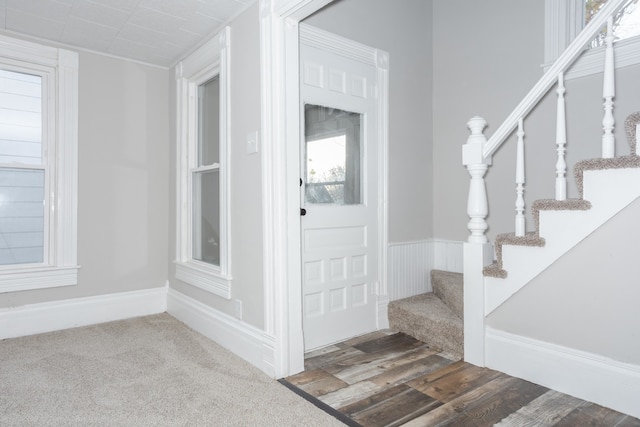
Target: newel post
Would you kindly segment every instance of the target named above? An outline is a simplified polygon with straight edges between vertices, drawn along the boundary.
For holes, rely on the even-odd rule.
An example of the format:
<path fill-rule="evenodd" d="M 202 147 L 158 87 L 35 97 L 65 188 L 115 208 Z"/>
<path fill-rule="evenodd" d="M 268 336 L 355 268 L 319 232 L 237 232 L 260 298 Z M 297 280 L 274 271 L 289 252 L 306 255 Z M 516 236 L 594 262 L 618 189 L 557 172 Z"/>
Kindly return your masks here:
<path fill-rule="evenodd" d="M 487 140 L 482 132 L 488 123 L 482 118 L 474 117 L 467 123 L 471 133 L 462 150 L 463 163 L 471 177 L 468 200 L 467 211 L 470 219 L 468 226 L 471 233 L 463 248 L 464 266 L 463 270 L 464 278 L 464 357 L 465 361 L 480 366 L 485 366 L 485 323 L 484 300 L 484 284 L 483 267 L 491 263 L 493 259 L 493 249 L 486 236 L 485 232 L 488 227 L 486 220 L 488 213 L 488 204 L 484 176 L 491 162 L 491 158 L 485 159 L 482 152 Z"/>
<path fill-rule="evenodd" d="M 471 178 L 470 182 L 467 206 L 467 212 L 470 219 L 468 226 L 470 233 L 468 240 L 469 243 L 488 243 L 485 232 L 488 227 L 486 220 L 488 213 L 488 206 L 484 176 L 491 162 L 491 158 L 485 159 L 482 153 L 486 140 L 483 131 L 487 124 L 486 120 L 480 117 L 474 117 L 466 124 L 472 133 L 468 138 L 467 142 L 463 147 L 463 164 L 467 169 Z"/>

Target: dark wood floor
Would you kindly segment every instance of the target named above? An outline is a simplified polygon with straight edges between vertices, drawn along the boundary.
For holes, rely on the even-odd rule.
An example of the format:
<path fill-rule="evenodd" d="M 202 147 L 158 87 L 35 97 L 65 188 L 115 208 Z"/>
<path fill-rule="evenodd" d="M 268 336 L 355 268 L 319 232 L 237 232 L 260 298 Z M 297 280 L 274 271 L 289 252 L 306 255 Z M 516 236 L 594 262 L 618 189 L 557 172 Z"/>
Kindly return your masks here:
<path fill-rule="evenodd" d="M 404 334 L 387 332 L 377 332 L 372 334 L 322 349 L 307 355 L 304 372 L 284 379 L 290 384 L 298 388 L 311 399 L 315 398 L 348 417 L 351 424 L 368 427 L 387 426 L 555 426 L 564 427 L 603 426 L 640 426 L 640 420 L 505 374 L 453 360 L 433 348 Z"/>

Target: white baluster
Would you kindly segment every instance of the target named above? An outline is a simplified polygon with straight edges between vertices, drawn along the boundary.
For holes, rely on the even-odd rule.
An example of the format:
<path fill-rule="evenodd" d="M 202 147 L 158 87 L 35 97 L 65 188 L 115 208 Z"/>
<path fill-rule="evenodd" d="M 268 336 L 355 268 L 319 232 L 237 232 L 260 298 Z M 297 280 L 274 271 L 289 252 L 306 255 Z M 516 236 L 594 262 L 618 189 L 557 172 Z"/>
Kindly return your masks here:
<path fill-rule="evenodd" d="M 491 158 L 485 159 L 482 154 L 483 147 L 486 143 L 486 138 L 483 133 L 484 128 L 487 126 L 487 122 L 481 117 L 474 117 L 469 121 L 467 125 L 472 132 L 463 148 L 463 163 L 466 167 L 471 177 L 468 199 L 467 212 L 470 219 L 468 223 L 468 228 L 471 234 L 468 239 L 468 243 L 488 243 L 485 232 L 488 227 L 486 220 L 488 212 L 488 206 L 484 176 L 488 167 L 491 163 Z"/>
<path fill-rule="evenodd" d="M 525 211 L 524 191 L 525 177 L 524 146 L 524 139 L 523 120 L 521 117 L 518 124 L 517 138 L 516 173 L 516 197 L 515 208 L 516 212 L 515 223 L 515 235 L 520 237 L 524 236 L 526 232 L 524 211 Z"/>
<path fill-rule="evenodd" d="M 602 158 L 613 158 L 615 155 L 615 141 L 613 133 L 615 120 L 613 114 L 613 108 L 614 104 L 613 99 L 615 96 L 615 82 L 614 73 L 615 67 L 613 45 L 613 33 L 612 28 L 614 19 L 610 16 L 607 26 L 607 34 L 605 39 L 606 45 L 605 53 L 604 76 L 603 88 L 604 108 L 603 129 L 604 133 L 602 139 Z"/>
<path fill-rule="evenodd" d="M 564 79 L 562 71 L 558 76 L 557 99 L 557 111 L 556 134 L 557 155 L 556 172 L 556 181 L 555 196 L 556 200 L 561 201 L 566 200 L 567 187 L 566 172 L 567 167 L 565 157 L 566 148 L 565 147 L 567 141 L 566 132 L 566 124 L 565 101 L 564 94 L 565 92 Z"/>

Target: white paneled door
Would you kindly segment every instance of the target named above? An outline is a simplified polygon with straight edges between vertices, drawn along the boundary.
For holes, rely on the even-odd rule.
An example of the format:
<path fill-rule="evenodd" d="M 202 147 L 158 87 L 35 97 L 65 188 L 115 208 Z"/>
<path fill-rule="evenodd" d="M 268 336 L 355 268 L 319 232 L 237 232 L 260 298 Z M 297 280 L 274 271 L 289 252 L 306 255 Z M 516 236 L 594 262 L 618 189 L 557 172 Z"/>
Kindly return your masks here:
<path fill-rule="evenodd" d="M 380 154 L 377 133 L 377 69 L 373 65 L 323 49 L 322 43 L 309 43 L 302 38 L 300 48 L 300 70 L 302 130 L 301 165 L 301 234 L 302 238 L 303 326 L 305 351 L 313 349 L 376 330 L 376 288 L 379 281 L 378 218 L 379 211 L 378 164 Z"/>

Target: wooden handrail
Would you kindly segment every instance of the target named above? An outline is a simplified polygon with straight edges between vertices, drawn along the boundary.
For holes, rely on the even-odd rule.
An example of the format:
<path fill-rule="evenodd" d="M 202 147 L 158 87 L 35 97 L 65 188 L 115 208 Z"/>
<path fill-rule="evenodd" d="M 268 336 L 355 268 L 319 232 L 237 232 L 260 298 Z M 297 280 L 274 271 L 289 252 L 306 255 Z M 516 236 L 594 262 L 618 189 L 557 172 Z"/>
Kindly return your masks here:
<path fill-rule="evenodd" d="M 578 35 L 529 92 L 489 139 L 483 148 L 482 154 L 485 159 L 490 157 L 504 142 L 517 126 L 520 118 L 525 117 L 542 98 L 556 82 L 559 74 L 567 70 L 583 52 L 585 48 L 607 22 L 608 18 L 618 11 L 627 0 L 609 0 L 599 12 Z"/>

